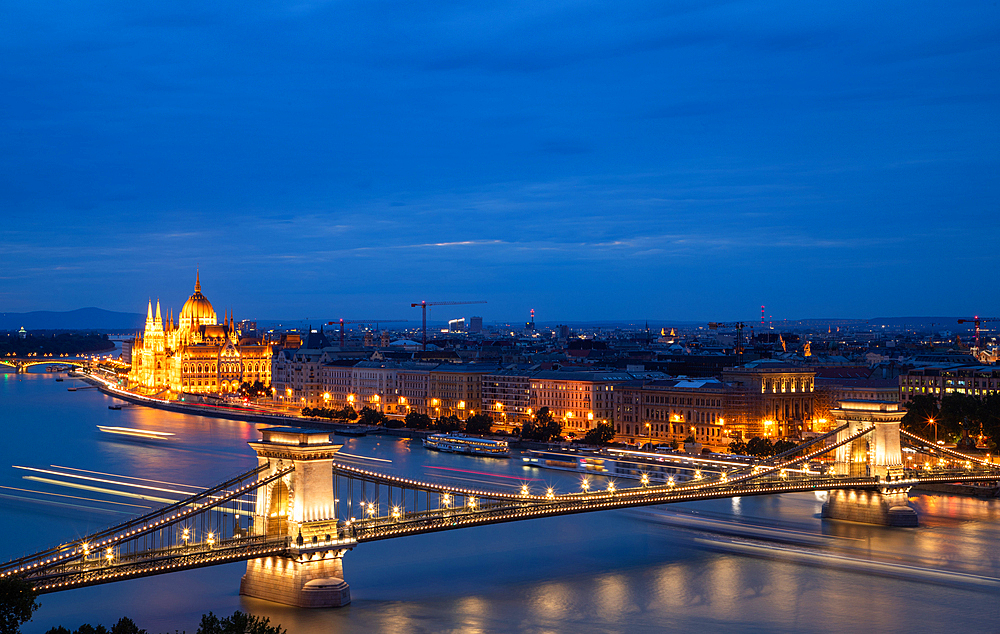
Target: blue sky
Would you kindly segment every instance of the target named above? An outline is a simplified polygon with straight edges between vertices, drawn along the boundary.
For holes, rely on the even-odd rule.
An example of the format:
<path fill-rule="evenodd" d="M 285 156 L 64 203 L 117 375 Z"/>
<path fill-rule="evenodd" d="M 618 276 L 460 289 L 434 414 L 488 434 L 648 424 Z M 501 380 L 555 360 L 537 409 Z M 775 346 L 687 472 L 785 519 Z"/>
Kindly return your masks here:
<path fill-rule="evenodd" d="M 775 318 L 1000 313 L 995 284 L 1000 233 L 1000 9 L 995 2 L 636 2 L 193 2 L 0 2 L 0 305 L 5 312 L 90 306 L 138 312 L 150 295 L 178 308 L 191 290 L 196 265 L 212 302 L 258 318 L 418 317 L 410 301 L 486 299 L 474 312 L 489 320 L 523 320 L 532 307 L 540 319 L 753 319 L 763 303 Z"/>

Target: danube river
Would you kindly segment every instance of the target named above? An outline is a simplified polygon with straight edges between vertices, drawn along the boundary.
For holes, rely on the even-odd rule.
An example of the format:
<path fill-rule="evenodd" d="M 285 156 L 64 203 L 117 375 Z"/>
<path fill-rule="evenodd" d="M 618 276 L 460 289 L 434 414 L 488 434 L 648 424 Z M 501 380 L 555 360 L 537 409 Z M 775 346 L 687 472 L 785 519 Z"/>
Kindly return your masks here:
<path fill-rule="evenodd" d="M 482 527 L 366 544 L 345 555 L 344 567 L 354 603 L 343 609 L 305 611 L 240 597 L 237 592 L 245 563 L 221 566 L 41 596 L 42 607 L 22 631 L 37 634 L 57 625 L 110 624 L 125 614 L 152 633 L 195 630 L 201 613 L 229 614 L 238 608 L 269 617 L 295 634 L 350 632 L 637 632 L 666 630 L 764 632 L 920 632 L 1000 630 L 1000 502 L 945 496 L 915 496 L 923 525 L 918 529 L 893 529 L 819 520 L 821 499 L 810 493 L 678 505 L 650 511 L 613 511 Z M 140 492 L 171 498 L 170 492 L 122 486 L 122 475 L 151 487 L 208 486 L 256 465 L 247 443 L 258 436 L 255 425 L 127 406 L 118 412 L 107 408 L 114 401 L 79 381 L 34 374 L 0 374 L 0 453 L 0 558 L 5 560 L 77 537 L 146 510 Z M 375 436 L 343 439 L 345 452 L 371 458 L 366 464 L 408 477 L 484 487 L 554 486 L 559 491 L 576 490 L 580 482 L 574 474 L 533 469 L 518 460 L 483 459 L 427 452 L 415 441 Z M 174 433 L 172 440 L 160 442 L 127 440 L 99 433 L 96 425 L 126 426 Z M 721 536 L 734 522 L 759 527 L 752 540 Z M 15 466 L 81 474 L 95 480 L 76 480 Z M 697 529 L 668 527 L 693 518 L 699 519 Z M 891 564 L 875 568 L 866 562 L 873 559 Z M 76 489 L 53 482 L 76 482 Z"/>

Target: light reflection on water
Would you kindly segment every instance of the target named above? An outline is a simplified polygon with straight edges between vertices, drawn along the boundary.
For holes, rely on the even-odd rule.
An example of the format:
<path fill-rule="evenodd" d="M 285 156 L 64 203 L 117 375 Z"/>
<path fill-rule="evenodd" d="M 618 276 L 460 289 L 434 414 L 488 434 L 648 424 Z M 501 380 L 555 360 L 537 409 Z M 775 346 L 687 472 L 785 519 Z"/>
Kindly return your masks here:
<path fill-rule="evenodd" d="M 752 632 L 795 631 L 856 632 L 861 624 L 870 631 L 928 632 L 959 628 L 995 632 L 999 608 L 995 593 L 899 580 L 702 550 L 692 539 L 697 534 L 645 522 L 628 512 L 601 512 L 411 537 L 360 546 L 345 557 L 345 571 L 355 603 L 342 610 L 303 611 L 237 596 L 242 563 L 42 596 L 43 608 L 24 632 L 34 634 L 59 624 L 75 627 L 85 621 L 108 624 L 127 614 L 152 632 L 193 631 L 202 612 L 228 613 L 240 607 L 268 617 L 297 634 L 336 632 L 637 632 L 675 629 Z M 31 488 L 10 465 L 45 466 L 51 464 L 205 486 L 252 467 L 256 461 L 246 442 L 256 437 L 254 425 L 129 407 L 108 411 L 110 399 L 93 390 L 66 391 L 77 382 L 55 383 L 50 375 L 5 375 L 0 381 L 0 415 L 5 435 L 0 464 L 0 485 Z M 996 548 L 1000 507 L 996 500 L 913 495 L 925 526 L 919 529 L 893 529 L 818 520 L 822 497 L 801 494 L 714 501 L 673 507 L 706 518 L 737 520 L 846 538 L 852 557 L 874 553 L 899 562 L 1000 577 L 1000 556 Z M 533 469 L 516 460 L 503 461 L 425 452 L 416 442 L 371 437 L 343 439 L 346 452 L 391 460 L 377 468 L 415 478 L 435 478 L 456 483 L 502 475 L 529 482 L 536 489 L 579 490 L 578 475 Z M 70 539 L 119 520 L 122 516 L 0 499 L 0 538 L 4 559 Z M 97 424 L 128 426 L 178 434 L 167 443 L 112 439 L 96 431 Z M 607 485 L 595 477 L 595 488 Z"/>

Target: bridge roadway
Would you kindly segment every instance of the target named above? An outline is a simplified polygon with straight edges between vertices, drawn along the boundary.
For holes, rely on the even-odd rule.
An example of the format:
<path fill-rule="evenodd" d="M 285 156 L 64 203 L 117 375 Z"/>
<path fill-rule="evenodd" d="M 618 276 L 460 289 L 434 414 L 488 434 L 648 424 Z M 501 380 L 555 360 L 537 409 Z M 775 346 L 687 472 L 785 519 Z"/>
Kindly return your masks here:
<path fill-rule="evenodd" d="M 0 358 L 0 365 L 4 365 L 16 369 L 19 373 L 24 372 L 27 368 L 42 365 L 64 365 L 76 367 L 85 367 L 89 362 L 89 360 L 77 358 L 60 358 L 56 357 L 50 358 L 43 357 L 39 358 Z"/>

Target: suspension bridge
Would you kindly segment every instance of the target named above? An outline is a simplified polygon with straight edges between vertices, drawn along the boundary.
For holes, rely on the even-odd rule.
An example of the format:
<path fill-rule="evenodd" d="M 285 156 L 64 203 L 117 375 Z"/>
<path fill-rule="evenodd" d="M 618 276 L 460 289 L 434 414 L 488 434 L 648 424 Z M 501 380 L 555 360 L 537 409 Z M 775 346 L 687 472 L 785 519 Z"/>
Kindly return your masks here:
<path fill-rule="evenodd" d="M 898 417 L 847 416 L 833 432 L 777 456 L 725 471 L 654 485 L 644 476 L 638 486 L 619 487 L 610 479 L 603 490 L 593 490 L 585 478 L 579 492 L 532 491 L 524 484 L 519 492 L 464 488 L 406 478 L 346 464 L 336 456 L 341 446 L 330 442 L 330 432 L 280 427 L 261 429 L 262 439 L 249 443 L 258 455 L 258 467 L 180 501 L 90 535 L 0 565 L 0 576 L 17 575 L 29 581 L 40 594 L 239 561 L 248 561 L 240 592 L 244 594 L 299 607 L 335 607 L 351 601 L 341 562 L 347 552 L 366 543 L 427 533 L 539 518 L 645 506 L 734 497 L 822 491 L 832 492 L 824 516 L 894 525 L 916 525 L 916 514 L 907 504 L 907 491 L 924 483 L 1000 482 L 1000 470 L 994 464 L 935 445 L 898 428 Z M 901 442 L 925 458 L 918 468 L 903 466 Z"/>

